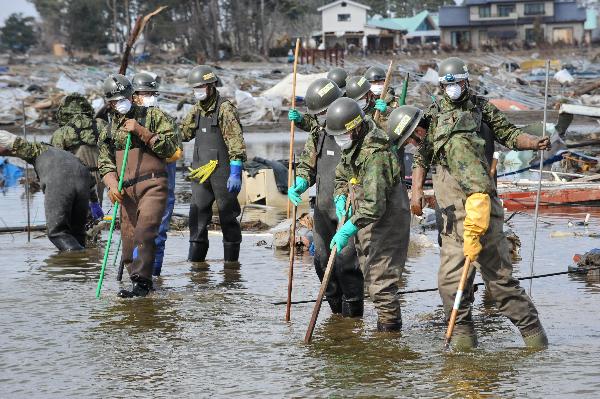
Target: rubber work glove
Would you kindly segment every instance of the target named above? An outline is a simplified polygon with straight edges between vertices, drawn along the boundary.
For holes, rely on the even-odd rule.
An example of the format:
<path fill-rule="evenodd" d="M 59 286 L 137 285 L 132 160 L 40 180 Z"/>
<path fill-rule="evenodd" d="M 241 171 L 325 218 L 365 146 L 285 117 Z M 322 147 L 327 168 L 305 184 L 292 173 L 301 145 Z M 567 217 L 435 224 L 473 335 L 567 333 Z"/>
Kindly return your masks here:
<path fill-rule="evenodd" d="M 385 113 L 387 109 L 388 106 L 385 101 L 381 99 L 377 99 L 375 102 L 375 104 L 374 108 L 382 113 Z"/>
<path fill-rule="evenodd" d="M 89 208 L 92 215 L 93 220 L 98 220 L 103 218 L 104 216 L 103 210 L 98 202 L 90 202 L 89 204 Z"/>
<path fill-rule="evenodd" d="M 330 249 L 334 249 L 333 248 L 335 244 L 337 247 L 337 251 L 340 252 L 347 246 L 349 239 L 355 235 L 358 231 L 358 229 L 349 219 L 336 233 L 332 239 L 330 245 Z"/>
<path fill-rule="evenodd" d="M 288 188 L 287 194 L 290 201 L 296 206 L 297 206 L 302 202 L 301 198 L 301 194 L 305 192 L 308 188 L 308 182 L 304 178 L 300 177 L 296 177 L 295 184 Z"/>
<path fill-rule="evenodd" d="M 341 221 L 345 214 L 348 217 L 352 216 L 352 206 L 350 205 L 348 209 L 348 212 L 346 214 L 346 202 L 347 198 L 346 195 L 339 195 L 334 197 L 334 201 L 336 210 L 336 214 L 339 222 L 340 221 Z"/>
<path fill-rule="evenodd" d="M 482 246 L 480 242 L 480 237 L 484 235 L 489 226 L 491 210 L 491 201 L 489 195 L 482 193 L 474 193 L 468 197 L 465 203 L 466 216 L 464 222 L 464 230 L 463 237 L 464 241 L 463 250 L 465 257 L 469 258 L 471 262 L 476 261 L 478 256 L 482 250 Z"/>
<path fill-rule="evenodd" d="M 293 108 L 288 111 L 288 119 L 291 121 L 295 121 L 293 122 L 298 123 L 302 122 L 303 118 L 302 114 L 295 109 L 294 110 Z"/>
<path fill-rule="evenodd" d="M 165 160 L 168 163 L 176 162 L 178 160 L 182 157 L 183 153 L 182 149 L 178 147 L 174 154 Z"/>
<path fill-rule="evenodd" d="M 230 193 L 234 193 L 236 194 L 240 192 L 242 183 L 241 173 L 242 171 L 242 160 L 231 160 L 230 163 L 230 174 L 227 183 L 227 189 Z"/>

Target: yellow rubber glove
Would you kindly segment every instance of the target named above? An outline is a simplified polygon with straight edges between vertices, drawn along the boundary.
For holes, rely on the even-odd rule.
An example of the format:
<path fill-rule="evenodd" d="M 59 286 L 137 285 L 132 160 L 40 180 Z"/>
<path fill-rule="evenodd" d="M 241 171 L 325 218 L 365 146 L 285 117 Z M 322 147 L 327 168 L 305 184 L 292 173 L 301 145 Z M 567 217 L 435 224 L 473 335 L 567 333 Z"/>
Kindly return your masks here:
<path fill-rule="evenodd" d="M 206 164 L 196 169 L 187 168 L 191 172 L 189 176 L 192 179 L 197 179 L 200 183 L 204 183 L 208 178 L 213 173 L 216 168 L 218 164 L 218 160 L 211 160 Z"/>
<path fill-rule="evenodd" d="M 489 226 L 491 210 L 491 201 L 488 194 L 480 193 L 474 193 L 468 197 L 465 203 L 466 216 L 464 222 L 464 230 L 463 237 L 464 241 L 463 250 L 465 257 L 469 257 L 470 261 L 475 261 L 482 249 L 480 241 L 480 237 L 484 235 Z"/>
<path fill-rule="evenodd" d="M 169 163 L 175 162 L 181 158 L 183 154 L 182 149 L 178 147 L 174 154 L 170 157 L 166 159 L 166 162 Z"/>

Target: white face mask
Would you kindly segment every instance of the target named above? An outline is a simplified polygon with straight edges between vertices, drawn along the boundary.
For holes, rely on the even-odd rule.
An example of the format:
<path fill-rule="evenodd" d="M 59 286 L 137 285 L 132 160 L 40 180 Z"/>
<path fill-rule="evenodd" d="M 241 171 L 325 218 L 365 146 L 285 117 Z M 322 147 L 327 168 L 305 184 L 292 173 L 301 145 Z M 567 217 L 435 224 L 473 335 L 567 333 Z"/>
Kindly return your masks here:
<path fill-rule="evenodd" d="M 157 102 L 157 100 L 156 96 L 145 96 L 143 97 L 142 98 L 142 106 L 147 107 L 152 107 L 156 106 Z"/>
<path fill-rule="evenodd" d="M 350 148 L 352 146 L 353 142 L 351 138 L 351 134 L 349 133 L 345 133 L 347 134 L 343 134 L 335 136 L 334 137 L 334 138 L 338 146 L 343 150 Z"/>
<path fill-rule="evenodd" d="M 360 108 L 364 110 L 367 106 L 367 99 L 365 98 L 363 99 L 361 99 L 357 101 L 357 102 L 360 107 Z"/>
<path fill-rule="evenodd" d="M 448 96 L 450 100 L 454 101 L 460 98 L 462 91 L 461 86 L 458 84 L 450 84 L 445 87 L 445 92 L 447 96 Z"/>
<path fill-rule="evenodd" d="M 119 99 L 115 105 L 115 108 L 117 112 L 123 115 L 127 114 L 131 108 L 132 104 L 130 100 L 128 99 L 121 99 L 120 101 Z"/>
<path fill-rule="evenodd" d="M 383 91 L 383 85 L 378 84 L 374 84 L 372 85 L 371 86 L 370 91 L 377 96 L 381 95 L 381 94 Z"/>
<path fill-rule="evenodd" d="M 198 89 L 194 89 L 194 94 L 195 98 L 199 101 L 201 101 L 205 100 L 208 96 L 206 88 L 200 88 Z"/>

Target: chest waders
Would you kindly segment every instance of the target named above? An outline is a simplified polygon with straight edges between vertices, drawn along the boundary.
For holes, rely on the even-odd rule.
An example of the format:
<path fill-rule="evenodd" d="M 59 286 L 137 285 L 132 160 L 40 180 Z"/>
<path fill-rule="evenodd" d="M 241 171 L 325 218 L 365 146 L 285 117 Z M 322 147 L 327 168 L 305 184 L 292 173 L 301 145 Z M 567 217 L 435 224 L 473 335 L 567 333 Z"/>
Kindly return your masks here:
<path fill-rule="evenodd" d="M 237 219 L 240 213 L 240 206 L 236 194 L 227 191 L 227 182 L 230 172 L 230 162 L 228 150 L 219 125 L 218 115 L 220 108 L 224 101 L 219 96 L 214 112 L 203 117 L 199 110 L 195 118 L 195 141 L 192 167 L 195 169 L 212 161 L 218 161 L 216 168 L 203 184 L 192 180 L 192 198 L 189 216 L 190 242 L 188 260 L 194 262 L 204 262 L 209 247 L 208 228 L 212 220 L 213 213 L 212 208 L 216 200 L 223 237 L 224 257 L 224 262 L 237 262 L 239 257 L 239 250 L 242 239 L 241 227 Z"/>
<path fill-rule="evenodd" d="M 322 130 L 319 134 L 317 146 L 316 181 L 317 196 L 314 212 L 314 233 L 315 253 L 314 260 L 315 270 L 320 280 L 322 280 L 330 254 L 329 244 L 336 232 L 338 222 L 334 202 L 335 170 L 341 156 L 341 150 L 333 137 L 328 135 Z M 333 272 L 325 294 L 327 300 L 333 312 L 349 317 L 361 317 L 363 312 L 364 283 L 362 273 L 359 266 L 353 239 L 336 257 Z"/>

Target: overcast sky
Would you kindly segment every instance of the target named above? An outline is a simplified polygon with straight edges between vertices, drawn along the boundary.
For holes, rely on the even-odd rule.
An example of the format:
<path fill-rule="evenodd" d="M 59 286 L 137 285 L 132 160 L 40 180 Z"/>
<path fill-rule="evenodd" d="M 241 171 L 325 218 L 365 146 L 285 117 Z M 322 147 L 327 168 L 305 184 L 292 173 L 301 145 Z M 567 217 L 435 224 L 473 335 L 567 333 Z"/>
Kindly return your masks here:
<path fill-rule="evenodd" d="M 38 17 L 38 15 L 33 4 L 25 0 L 0 0 L 0 24 L 3 25 L 6 18 L 13 13 L 21 12 L 26 16 L 33 16 Z"/>

